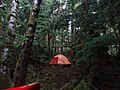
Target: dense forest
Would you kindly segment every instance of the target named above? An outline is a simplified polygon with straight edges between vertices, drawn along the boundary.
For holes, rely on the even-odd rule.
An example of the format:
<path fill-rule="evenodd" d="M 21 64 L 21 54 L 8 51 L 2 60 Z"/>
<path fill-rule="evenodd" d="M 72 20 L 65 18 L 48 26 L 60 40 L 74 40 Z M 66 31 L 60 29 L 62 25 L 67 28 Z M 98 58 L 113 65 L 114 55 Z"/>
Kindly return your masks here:
<path fill-rule="evenodd" d="M 120 0 L 0 0 L 0 90 L 2 90 L 6 88 L 19 86 L 35 82 L 40 82 L 40 90 L 120 90 L 120 29 Z M 50 60 L 59 53 L 65 55 L 70 61 L 72 65 L 68 65 L 60 64 L 54 65 L 50 64 Z"/>

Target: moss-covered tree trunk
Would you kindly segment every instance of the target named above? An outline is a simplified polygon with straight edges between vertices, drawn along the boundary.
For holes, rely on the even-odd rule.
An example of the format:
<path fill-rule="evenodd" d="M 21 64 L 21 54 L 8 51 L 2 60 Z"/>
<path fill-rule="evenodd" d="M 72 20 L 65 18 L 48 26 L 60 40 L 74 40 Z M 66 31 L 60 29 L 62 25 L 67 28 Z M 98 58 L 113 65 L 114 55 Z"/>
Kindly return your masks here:
<path fill-rule="evenodd" d="M 16 65 L 16 66 L 14 74 L 13 84 L 14 88 L 16 86 L 24 85 L 26 82 L 25 83 L 26 78 L 27 70 L 29 62 L 31 50 L 32 45 L 34 38 L 37 21 L 37 18 L 39 13 L 40 3 L 43 1 L 41 0 L 34 0 L 33 3 L 33 7 L 31 12 L 30 15 L 27 27 L 26 35 L 26 39 L 23 43 L 22 47 L 23 47 L 19 55 L 19 59 Z"/>
<path fill-rule="evenodd" d="M 2 61 L 0 67 L 0 73 L 2 73 L 5 78 L 3 78 L 7 81 L 5 82 L 10 84 L 11 80 L 10 76 L 10 72 L 13 65 L 12 64 L 12 63 L 14 59 L 13 60 L 14 52 L 14 44 L 15 34 L 16 20 L 18 15 L 17 14 L 18 12 L 19 0 L 13 0 L 11 4 L 11 7 L 10 12 L 7 18 L 8 19 L 7 36 L 5 42 L 5 43 L 2 54 Z"/>
<path fill-rule="evenodd" d="M 120 60 L 120 21 L 118 24 L 118 27 L 117 27 L 119 31 L 118 34 L 118 47 L 119 45 L 118 51 L 116 57 L 117 60 Z"/>

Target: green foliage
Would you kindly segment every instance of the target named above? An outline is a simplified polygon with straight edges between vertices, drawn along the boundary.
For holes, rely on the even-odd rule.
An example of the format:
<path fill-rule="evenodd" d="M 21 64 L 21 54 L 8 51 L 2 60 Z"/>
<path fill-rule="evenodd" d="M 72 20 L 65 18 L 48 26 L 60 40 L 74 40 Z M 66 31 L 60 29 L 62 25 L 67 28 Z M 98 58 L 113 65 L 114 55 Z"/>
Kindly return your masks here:
<path fill-rule="evenodd" d="M 118 41 L 117 43 L 118 37 L 116 36 L 117 34 L 117 27 L 116 25 L 118 20 L 116 20 L 114 19 L 118 16 L 115 16 L 114 7 L 113 5 L 112 7 L 110 3 L 114 3 L 115 5 L 115 2 L 109 1 L 105 1 L 105 2 L 101 0 L 99 1 L 95 0 L 91 0 L 88 5 L 84 3 L 81 0 L 81 4 L 77 6 L 78 7 L 74 10 L 76 11 L 75 14 L 76 16 L 74 17 L 75 21 L 75 25 L 76 31 L 74 33 L 73 41 L 73 45 L 74 51 L 76 55 L 79 60 L 78 63 L 80 63 L 82 61 L 90 62 L 88 61 L 92 60 L 97 59 L 97 60 L 104 56 L 108 55 L 108 54 L 112 56 L 116 54 L 117 53 L 117 49 Z"/>
<path fill-rule="evenodd" d="M 7 1 L 3 1 L 2 5 L 1 3 L 0 12 L 0 47 L 3 47 L 6 36 L 6 34 L 7 28 L 6 28 L 7 26 L 7 22 L 6 18 L 8 14 L 9 11 L 8 8 L 9 7 L 8 4 L 11 0 L 5 0 Z"/>
<path fill-rule="evenodd" d="M 20 47 L 22 43 L 26 40 L 26 37 L 22 35 L 17 34 L 14 44 L 15 47 Z"/>
<path fill-rule="evenodd" d="M 19 10 L 18 13 L 18 17 L 16 23 L 16 34 L 15 47 L 20 47 L 21 45 L 25 40 L 25 33 L 27 29 L 27 25 L 30 13 L 30 9 L 32 6 L 32 1 L 28 0 L 20 0 Z"/>
<path fill-rule="evenodd" d="M 100 0 L 101 1 L 95 0 L 90 0 L 88 6 L 87 3 L 84 3 L 84 0 L 68 0 L 64 1 L 58 0 L 43 0 L 43 1 L 40 8 L 40 13 L 37 22 L 36 32 L 34 41 L 33 45 L 39 45 L 44 46 L 48 48 L 49 47 L 54 53 L 55 49 L 57 51 L 61 50 L 62 52 L 61 47 L 64 46 L 70 46 L 75 49 L 73 51 L 78 59 L 82 60 L 86 60 L 90 58 L 90 59 L 97 58 L 101 57 L 101 55 L 108 53 L 111 55 L 116 55 L 117 51 L 118 53 L 119 33 L 118 34 L 119 27 L 118 29 L 120 19 L 118 10 L 120 1 L 118 0 L 113 1 L 109 0 L 108 1 Z M 16 47 L 20 47 L 21 43 L 25 40 L 25 35 L 24 35 L 27 29 L 27 23 L 29 18 L 31 6 L 32 6 L 32 1 L 30 0 L 21 0 L 20 3 L 19 13 L 19 17 L 16 23 L 16 38 L 15 45 Z M 0 45 L 3 45 L 6 36 L 5 34 L 7 30 L 6 27 L 7 26 L 6 19 L 7 16 L 9 11 L 9 6 L 10 0 L 2 1 L 7 5 L 4 7 L 0 7 L 0 32 L 1 32 L 0 36 L 1 42 L 0 40 Z M 64 47 L 68 49 L 63 49 L 64 52 L 71 48 L 69 47 Z"/>
<path fill-rule="evenodd" d="M 115 42 L 115 40 L 113 36 L 109 35 L 105 35 L 101 36 L 94 38 L 93 39 L 86 42 L 80 51 L 79 53 L 78 51 L 78 56 L 82 57 L 81 58 L 81 60 L 93 60 L 91 59 L 95 60 L 93 59 L 98 59 L 102 57 L 107 54 L 109 50 L 108 47 L 114 44 Z"/>
<path fill-rule="evenodd" d="M 78 86 L 73 89 L 74 90 L 90 90 L 87 84 L 84 79 L 80 81 L 81 82 L 77 85 Z"/>
<path fill-rule="evenodd" d="M 40 10 L 40 14 L 39 14 L 37 22 L 36 33 L 35 39 L 33 44 L 36 45 L 44 44 L 47 45 L 44 43 L 47 43 L 46 39 L 41 38 L 44 37 L 46 38 L 48 34 L 48 32 L 50 28 L 50 20 L 49 19 L 51 18 L 50 15 L 52 9 L 53 1 L 54 0 L 48 1 L 50 0 L 43 0 L 43 1 L 40 8 L 42 8 Z"/>
<path fill-rule="evenodd" d="M 38 60 L 44 61 L 44 59 L 48 60 L 49 53 L 55 54 L 60 51 L 66 52 L 71 50 L 67 50 L 72 48 L 74 55 L 78 60 L 77 64 L 78 63 L 82 61 L 86 62 L 90 62 L 92 60 L 98 60 L 103 57 L 106 57 L 107 55 L 116 57 L 117 53 L 119 52 L 120 46 L 120 10 L 120 1 L 118 0 L 43 0 L 42 4 L 40 7 L 40 13 L 38 17 L 36 31 L 35 37 L 33 42 L 34 46 L 38 46 L 37 51 L 33 51 L 33 56 L 31 57 L 35 60 L 40 61 Z M 22 43 L 26 40 L 25 33 L 27 29 L 27 23 L 29 22 L 30 25 L 33 25 L 32 20 L 30 22 L 28 21 L 30 13 L 30 9 L 32 8 L 32 0 L 20 0 L 20 5 L 18 17 L 16 24 L 16 34 L 15 47 L 20 47 Z M 4 4 L 3 8 L 0 5 L 0 46 L 1 48 L 4 44 L 5 38 L 6 38 L 7 26 L 7 16 L 9 16 L 9 3 L 13 0 L 2 0 Z M 74 89 L 77 90 L 88 90 L 86 84 L 84 80 L 82 80 L 79 85 Z M 32 74 L 30 77 L 29 75 L 30 82 L 32 82 L 39 78 L 40 77 L 34 77 Z M 70 53 L 71 52 L 68 52 L 70 57 L 71 55 L 72 59 L 74 59 Z M 76 81 L 74 81 L 70 83 L 76 83 Z M 68 85 L 73 88 L 74 86 Z M 88 3 L 84 1 L 89 1 Z"/>
<path fill-rule="evenodd" d="M 65 84 L 60 90 L 73 90 L 74 88 L 78 82 L 76 79 L 73 80 Z"/>

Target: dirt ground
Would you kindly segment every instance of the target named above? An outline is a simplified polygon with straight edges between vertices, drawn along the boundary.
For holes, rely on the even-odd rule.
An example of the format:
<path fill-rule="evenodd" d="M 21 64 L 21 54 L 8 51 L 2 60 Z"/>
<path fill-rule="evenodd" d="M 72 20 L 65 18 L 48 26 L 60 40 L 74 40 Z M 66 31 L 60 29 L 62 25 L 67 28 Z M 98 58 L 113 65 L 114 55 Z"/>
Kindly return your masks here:
<path fill-rule="evenodd" d="M 58 90 L 65 85 L 65 84 L 74 79 L 77 79 L 81 77 L 81 78 L 84 76 L 80 74 L 82 74 L 85 69 L 86 71 L 86 64 L 76 65 L 67 65 L 69 66 L 61 65 L 52 65 L 37 63 L 35 64 L 30 66 L 29 69 L 28 76 L 26 76 L 30 78 L 27 78 L 27 79 L 29 83 L 36 82 L 40 82 L 41 86 L 41 89 L 39 90 Z M 94 88 L 91 90 L 120 90 L 120 73 L 119 71 L 120 69 L 115 69 L 117 68 L 113 65 L 108 63 L 109 64 L 101 65 L 99 66 L 97 71 L 96 72 L 95 77 L 93 81 L 93 85 L 90 87 Z"/>

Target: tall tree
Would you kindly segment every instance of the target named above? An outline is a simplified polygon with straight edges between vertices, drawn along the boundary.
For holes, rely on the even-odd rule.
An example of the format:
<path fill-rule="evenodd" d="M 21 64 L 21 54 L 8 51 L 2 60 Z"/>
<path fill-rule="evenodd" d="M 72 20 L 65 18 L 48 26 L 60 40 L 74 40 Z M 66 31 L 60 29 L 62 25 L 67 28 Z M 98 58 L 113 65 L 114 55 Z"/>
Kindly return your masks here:
<path fill-rule="evenodd" d="M 24 85 L 26 82 L 25 83 L 26 78 L 27 70 L 30 58 L 31 49 L 34 38 L 36 26 L 37 24 L 37 18 L 39 13 L 40 7 L 40 3 L 41 5 L 42 0 L 34 0 L 33 3 L 33 7 L 31 12 L 30 15 L 27 27 L 26 36 L 26 40 L 23 42 L 22 47 L 23 47 L 20 53 L 18 62 L 17 62 L 14 74 L 13 84 L 14 88 L 16 86 Z"/>
<path fill-rule="evenodd" d="M 15 60 L 13 59 L 14 51 L 13 53 L 14 45 L 15 33 L 16 21 L 18 14 L 19 0 L 13 0 L 11 4 L 11 6 L 10 15 L 9 13 L 7 20 L 8 18 L 8 28 L 6 29 L 8 29 L 7 33 L 7 37 L 5 41 L 5 44 L 2 55 L 2 59 L 1 63 L 2 61 L 1 65 L 2 63 L 1 67 L 2 73 L 4 73 L 7 77 L 8 75 L 9 81 L 10 79 L 10 71 L 12 66 L 11 65 L 12 60 Z"/>

